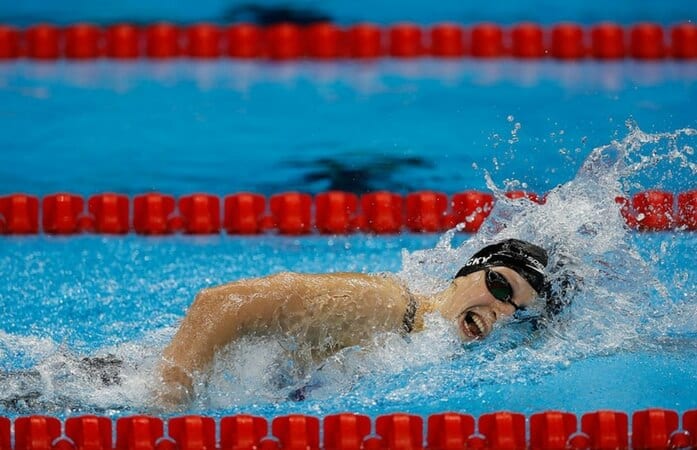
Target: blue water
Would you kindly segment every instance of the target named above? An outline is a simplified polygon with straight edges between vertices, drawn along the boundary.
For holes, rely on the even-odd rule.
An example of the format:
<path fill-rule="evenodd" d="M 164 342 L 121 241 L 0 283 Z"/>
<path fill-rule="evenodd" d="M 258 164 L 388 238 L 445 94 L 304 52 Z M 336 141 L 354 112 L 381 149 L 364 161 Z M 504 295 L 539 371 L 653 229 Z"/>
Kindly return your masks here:
<path fill-rule="evenodd" d="M 167 340 L 198 289 L 234 279 L 258 276 L 283 270 L 397 272 L 401 267 L 401 249 L 433 248 L 438 236 L 373 237 L 360 235 L 348 237 L 281 238 L 181 237 L 146 239 L 136 237 L 4 238 L 0 247 L 0 298 L 4 307 L 0 356 L 3 371 L 31 368 L 64 353 L 79 356 L 112 353 L 137 360 L 152 358 Z M 687 411 L 697 405 L 697 343 L 694 331 L 694 292 L 688 288 L 697 284 L 695 247 L 697 238 L 694 234 L 673 235 L 637 235 L 633 239 L 647 261 L 660 254 L 661 279 L 667 283 L 677 282 L 685 298 L 670 295 L 686 316 L 673 320 L 673 329 L 652 329 L 642 344 L 622 351 L 602 349 L 592 357 L 565 359 L 521 372 L 518 366 L 530 363 L 504 358 L 494 374 L 488 374 L 501 338 L 494 338 L 493 349 L 481 343 L 454 359 L 443 358 L 414 344 L 410 347 L 395 346 L 395 351 L 425 352 L 420 354 L 389 355 L 373 372 L 344 380 L 348 385 L 324 394 L 321 390 L 302 402 L 286 400 L 260 387 L 257 399 L 241 404 L 213 398 L 194 405 L 191 410 L 217 415 L 242 411 L 270 415 L 300 412 L 321 415 L 350 409 L 376 415 L 393 410 L 427 414 L 445 410 L 461 410 L 476 414 L 497 410 L 512 410 L 530 413 L 545 409 L 562 409 L 580 413 L 600 408 L 634 410 L 657 406 Z M 64 414 L 91 411 L 121 415 L 145 408 L 122 392 L 115 393 L 84 382 L 65 406 L 46 402 L 49 413 Z M 61 388 L 61 376 L 53 374 L 56 392 L 45 392 L 47 400 L 70 392 L 70 386 Z M 147 378 L 136 378 L 130 388 L 136 393 L 146 384 Z M 458 373 L 474 374 L 481 363 L 483 374 L 474 378 L 461 378 Z M 102 397 L 83 399 L 92 388 Z M 407 359 L 405 368 L 389 358 Z M 12 416 L 32 409 L 5 411 Z M 669 242 L 670 252 L 660 250 Z"/>
<path fill-rule="evenodd" d="M 455 21 L 469 23 L 484 21 L 493 21 L 506 24 L 522 21 L 537 21 L 543 23 L 563 21 L 575 21 L 583 23 L 593 23 L 604 20 L 612 20 L 624 23 L 632 23 L 640 21 L 656 21 L 668 24 L 697 19 L 697 13 L 691 0 L 673 0 L 662 2 L 647 0 L 620 0 L 613 2 L 585 1 L 579 0 L 560 2 L 549 0 L 530 0 L 523 2 L 507 0 L 484 5 L 477 2 L 464 2 L 456 0 L 443 0 L 434 5 L 417 0 L 390 0 L 373 3 L 355 2 L 348 0 L 258 0 L 253 2 L 225 0 L 203 0 L 195 2 L 167 2 L 160 0 L 114 2 L 107 5 L 76 0 L 49 3 L 38 0 L 27 0 L 20 2 L 2 4 L 2 20 L 13 23 L 28 24 L 44 21 L 63 23 L 79 21 L 91 21 L 102 23 L 121 21 L 152 22 L 160 19 L 186 23 L 203 20 L 224 23 L 243 20 L 258 20 L 280 9 L 292 11 L 288 17 L 301 18 L 328 18 L 340 23 L 353 23 L 359 21 L 371 21 L 379 23 L 390 23 L 409 20 L 419 23 L 431 23 L 441 21 Z M 261 14 L 250 11 L 249 5 L 254 5 Z"/>
<path fill-rule="evenodd" d="M 289 190 L 315 192 L 343 186 L 335 169 L 360 171 L 365 190 L 389 189 L 401 192 L 430 188 L 449 192 L 484 188 L 483 168 L 495 173 L 498 179 L 514 178 L 528 184 L 528 189 L 541 193 L 571 178 L 591 149 L 626 134 L 625 120 L 632 119 L 645 131 L 664 131 L 697 125 L 693 107 L 697 96 L 697 63 L 576 63 L 500 61 L 484 62 L 418 61 L 367 64 L 279 64 L 221 62 L 192 64 L 188 61 L 123 64 L 110 62 L 41 64 L 23 62 L 0 65 L 0 193 L 23 191 L 38 195 L 67 190 L 86 195 L 106 190 L 135 194 L 155 189 L 178 195 L 200 190 L 221 195 L 246 189 L 268 194 Z M 694 180 L 652 180 L 651 186 L 674 190 L 695 187 Z"/>

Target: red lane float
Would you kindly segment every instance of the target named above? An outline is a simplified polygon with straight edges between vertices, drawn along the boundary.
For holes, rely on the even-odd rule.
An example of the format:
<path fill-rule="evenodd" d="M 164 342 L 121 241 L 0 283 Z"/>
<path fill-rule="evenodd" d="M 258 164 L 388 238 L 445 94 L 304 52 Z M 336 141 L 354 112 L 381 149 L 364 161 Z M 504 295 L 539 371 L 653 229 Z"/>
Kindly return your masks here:
<path fill-rule="evenodd" d="M 444 450 L 459 450 L 467 448 L 467 440 L 475 431 L 475 419 L 471 415 L 458 413 L 442 413 L 432 415 L 428 417 L 427 430 L 427 442 L 428 448 Z"/>
<path fill-rule="evenodd" d="M 303 56 L 304 52 L 303 36 L 299 26 L 291 23 L 279 23 L 281 24 L 271 25 L 265 30 L 267 55 L 270 59 L 277 60 L 288 60 L 297 59 Z"/>
<path fill-rule="evenodd" d="M 69 59 L 91 59 L 100 57 L 102 32 L 100 28 L 92 24 L 82 23 L 69 26 L 65 30 L 65 56 Z"/>
<path fill-rule="evenodd" d="M 307 55 L 311 58 L 324 60 L 331 59 L 335 59 L 346 55 L 344 32 L 337 25 L 326 22 L 309 25 L 304 31 L 307 51 Z"/>
<path fill-rule="evenodd" d="M 18 57 L 20 53 L 20 33 L 18 29 L 12 26 L 0 25 L 0 59 L 13 59 Z"/>
<path fill-rule="evenodd" d="M 483 434 L 487 440 L 488 447 L 500 450 L 517 450 L 526 448 L 525 425 L 525 416 L 519 413 L 497 412 L 498 413 L 485 414 L 480 417 L 478 422 L 479 432 Z"/>
<path fill-rule="evenodd" d="M 568 447 L 572 450 L 587 450 L 591 448 L 591 441 L 590 437 L 586 434 L 582 432 L 578 432 L 570 436 L 568 443 Z"/>
<path fill-rule="evenodd" d="M 625 42 L 624 31 L 622 27 L 616 24 L 606 22 L 594 26 L 591 31 L 591 38 L 592 42 L 591 51 L 593 57 L 599 59 L 619 59 L 625 57 Z"/>
<path fill-rule="evenodd" d="M 697 409 L 685 412 L 683 416 L 683 421 L 682 428 L 688 433 L 691 438 L 692 444 L 693 446 L 697 446 Z"/>
<path fill-rule="evenodd" d="M 117 234 L 127 234 L 130 228 L 129 223 L 129 198 L 125 195 L 110 193 L 106 193 L 90 197 L 88 201 L 88 212 L 94 217 L 94 228 L 96 233 Z"/>
<path fill-rule="evenodd" d="M 571 23 L 558 24 L 552 27 L 551 36 L 551 56 L 558 59 L 568 60 L 579 59 L 585 57 L 586 51 L 584 40 L 584 32 L 581 26 Z"/>
<path fill-rule="evenodd" d="M 44 197 L 42 203 L 42 228 L 45 233 L 54 234 L 72 234 L 78 232 L 78 219 L 84 208 L 84 201 L 82 197 L 73 194 L 65 193 L 60 193 Z"/>
<path fill-rule="evenodd" d="M 492 58 L 502 56 L 504 52 L 503 43 L 503 31 L 499 25 L 485 23 L 476 25 L 471 29 L 471 52 L 472 56 L 482 58 Z"/>
<path fill-rule="evenodd" d="M 216 424 L 213 418 L 195 415 L 190 415 L 168 419 L 168 434 L 175 441 L 177 450 L 203 450 L 216 448 Z"/>
<path fill-rule="evenodd" d="M 411 192 L 405 197 L 386 191 L 365 194 L 359 201 L 356 195 L 348 192 L 330 191 L 316 195 L 313 219 L 313 204 L 311 195 L 291 192 L 274 195 L 270 202 L 270 214 L 266 214 L 265 198 L 260 194 L 240 193 L 225 197 L 223 227 L 229 234 L 253 234 L 276 228 L 282 234 L 305 234 L 316 230 L 321 233 L 338 234 L 360 231 L 379 233 L 397 233 L 405 226 L 410 232 L 438 232 L 462 223 L 462 230 L 470 232 L 477 231 L 493 207 L 493 195 L 477 191 L 467 191 L 455 194 L 450 199 L 451 209 L 448 213 L 448 197 L 443 193 L 429 191 Z M 181 231 L 191 234 L 219 233 L 221 228 L 220 197 L 207 194 L 193 194 L 181 197 L 177 208 L 173 197 L 157 193 L 139 195 L 134 198 L 133 215 L 131 219 L 128 197 L 122 194 L 108 193 L 90 196 L 85 213 L 83 198 L 72 194 L 59 193 L 47 196 L 42 200 L 43 215 L 39 220 L 39 198 L 17 193 L 0 198 L 0 234 L 37 234 L 40 223 L 45 232 L 51 234 L 67 234 L 85 231 L 110 234 L 123 234 L 130 231 L 130 220 L 135 231 L 140 234 L 163 234 Z M 678 193 L 676 209 L 673 193 L 656 190 L 635 193 L 630 199 L 618 197 L 619 210 L 629 226 L 642 231 L 657 231 L 674 229 L 697 230 L 697 190 Z M 509 191 L 504 196 L 514 200 L 523 199 L 539 204 L 545 204 L 545 198 L 527 191 Z"/>
<path fill-rule="evenodd" d="M 270 198 L 270 205 L 273 223 L 281 234 L 294 235 L 298 235 L 310 233 L 312 224 L 311 217 L 312 200 L 309 194 L 294 192 L 288 192 L 275 195 Z"/>
<path fill-rule="evenodd" d="M 260 441 L 268 434 L 268 424 L 266 418 L 248 415 L 235 415 L 237 416 L 225 417 L 220 420 L 220 446 L 221 450 L 237 450 L 258 448 Z"/>
<path fill-rule="evenodd" d="M 677 449 L 682 449 L 689 448 L 692 444 L 692 436 L 688 431 L 680 430 L 673 433 L 669 438 L 667 446 L 665 448 L 670 450 Z"/>
<path fill-rule="evenodd" d="M 192 415 L 170 418 L 168 422 L 168 435 L 164 434 L 163 420 L 157 417 L 141 416 L 122 417 L 116 420 L 115 450 L 240 450 L 244 449 L 351 450 L 361 449 L 423 450 L 423 417 L 416 415 L 398 413 L 382 415 L 375 419 L 375 433 L 371 438 L 371 418 L 362 414 L 344 413 L 319 417 L 296 414 L 275 417 L 271 422 L 272 437 L 268 437 L 269 427 L 266 418 L 241 414 L 220 419 L 219 438 L 220 445 L 216 447 L 216 420 L 206 416 Z M 471 449 L 519 450 L 616 449 L 647 449 L 692 448 L 697 442 L 697 409 L 684 412 L 681 427 L 678 412 L 653 408 L 633 413 L 632 419 L 631 446 L 629 441 L 628 415 L 622 412 L 600 411 L 584 414 L 581 418 L 581 432 L 577 431 L 577 417 L 569 412 L 547 411 L 530 415 L 529 439 L 526 443 L 525 416 L 511 412 L 498 412 L 480 415 L 475 433 L 475 418 L 466 414 L 450 412 L 429 415 L 427 423 L 427 448 L 440 450 Z M 61 422 L 54 417 L 34 415 L 14 419 L 14 448 L 11 437 L 11 420 L 0 416 L 0 450 L 112 450 L 112 424 L 111 418 L 89 415 L 65 419 L 65 435 L 61 437 Z M 323 440 L 320 448 L 320 419 L 323 423 Z"/>
<path fill-rule="evenodd" d="M 146 28 L 146 55 L 151 58 L 157 59 L 177 57 L 180 53 L 180 32 L 179 28 L 172 24 L 163 22 L 151 25 Z"/>
<path fill-rule="evenodd" d="M 218 58 L 221 54 L 221 31 L 218 26 L 206 23 L 200 23 L 188 27 L 186 31 L 186 55 L 193 58 L 209 59 L 214 58 Z"/>
<path fill-rule="evenodd" d="M 266 201 L 263 195 L 251 193 L 240 193 L 224 197 L 224 212 L 223 228 L 230 234 L 255 234 L 264 231 L 263 224 L 263 219 L 266 208 Z"/>
<path fill-rule="evenodd" d="M 380 28 L 374 24 L 362 23 L 350 27 L 347 32 L 348 48 L 349 56 L 356 58 L 376 58 L 382 55 L 382 32 Z"/>
<path fill-rule="evenodd" d="M 392 450 L 418 450 L 423 449 L 423 420 L 420 416 L 408 414 L 396 413 L 380 416 L 376 420 L 376 433 L 382 439 L 383 447 Z"/>
<path fill-rule="evenodd" d="M 422 32 L 420 27 L 414 24 L 408 23 L 400 23 L 389 28 L 388 36 L 389 46 L 389 52 L 390 56 L 400 58 L 413 58 L 422 55 L 424 47 L 422 42 L 423 38 Z"/>
<path fill-rule="evenodd" d="M 139 57 L 141 53 L 140 43 L 141 37 L 141 32 L 136 26 L 129 24 L 116 24 L 107 28 L 105 35 L 105 53 L 107 57 L 118 59 L 133 59 Z"/>
<path fill-rule="evenodd" d="M 398 233 L 401 229 L 403 224 L 403 200 L 401 196 L 397 194 L 385 191 L 380 191 L 363 195 L 361 199 L 361 207 L 363 214 L 366 229 L 375 233 L 380 234 Z"/>
<path fill-rule="evenodd" d="M 543 41 L 544 34 L 543 30 L 538 24 L 530 23 L 522 23 L 514 26 L 511 31 L 511 39 L 512 43 L 511 52 L 514 57 L 521 58 L 539 58 L 543 57 L 545 53 L 545 49 Z"/>
<path fill-rule="evenodd" d="M 582 431 L 589 436 L 592 449 L 628 448 L 628 417 L 626 413 L 613 411 L 596 411 L 598 412 L 589 413 L 582 415 L 581 425 Z"/>
<path fill-rule="evenodd" d="M 679 427 L 679 417 L 677 412 L 663 409 L 650 409 L 648 410 L 635 412 L 632 417 L 632 433 L 631 446 L 635 449 L 650 449 L 669 448 L 671 436 Z"/>
<path fill-rule="evenodd" d="M 65 422 L 65 434 L 74 444 L 75 450 L 112 450 L 112 422 L 109 418 L 92 415 L 86 415 L 84 416 L 74 417 L 68 418 Z"/>
<path fill-rule="evenodd" d="M 565 450 L 569 439 L 577 430 L 577 419 L 574 414 L 555 411 L 549 411 L 531 415 L 530 420 L 530 450 Z"/>
<path fill-rule="evenodd" d="M 9 419 L 5 417 L 0 417 L 0 449 L 5 450 L 11 450 L 11 423 Z"/>
<path fill-rule="evenodd" d="M 454 224 L 463 223 L 464 227 L 463 230 L 469 232 L 476 232 L 490 213 L 494 203 L 494 197 L 486 193 L 475 191 L 467 191 L 453 195 L 452 200 L 452 215 Z"/>
<path fill-rule="evenodd" d="M 24 34 L 26 43 L 26 53 L 29 58 L 38 59 L 57 59 L 61 53 L 61 31 L 56 27 L 49 24 L 37 24 L 26 29 Z"/>
<path fill-rule="evenodd" d="M 173 58 L 183 54 L 193 58 L 217 58 L 223 55 L 235 58 L 252 58 L 265 57 L 278 60 L 305 58 L 335 59 L 347 56 L 358 58 L 375 58 L 387 54 L 393 57 L 410 58 L 428 55 L 439 57 L 463 57 L 467 52 L 465 30 L 460 24 L 444 23 L 436 24 L 428 30 L 428 46 L 424 39 L 424 27 L 409 23 L 397 24 L 385 29 L 373 24 L 359 23 L 345 29 L 329 22 L 316 23 L 303 26 L 292 23 L 283 23 L 262 27 L 245 23 L 232 24 L 224 29 L 214 24 L 200 23 L 181 30 L 174 24 L 161 22 L 145 26 L 145 55 L 151 58 Z M 605 22 L 594 25 L 587 34 L 581 26 L 571 23 L 559 23 L 546 28 L 534 23 L 519 23 L 506 31 L 499 25 L 487 23 L 476 24 L 471 27 L 469 39 L 471 55 L 475 57 L 500 57 L 508 55 L 519 58 L 540 58 L 549 53 L 553 57 L 564 60 L 581 59 L 589 54 L 598 59 L 617 59 L 629 56 L 640 59 L 657 59 L 669 56 L 679 59 L 697 59 L 697 25 L 690 23 L 677 24 L 668 30 L 655 23 L 637 23 L 626 30 L 618 24 Z M 140 29 L 128 24 L 113 24 L 104 31 L 95 25 L 80 23 L 61 29 L 49 24 L 32 25 L 24 31 L 26 56 L 38 59 L 56 59 L 60 57 L 87 59 L 105 55 L 112 58 L 134 58 L 141 55 Z M 13 59 L 22 55 L 22 32 L 11 26 L 0 25 L 0 59 Z M 664 41 L 667 31 L 670 36 L 670 44 Z"/>
<path fill-rule="evenodd" d="M 349 413 L 343 413 L 326 416 L 323 421 L 323 428 L 324 432 L 323 445 L 323 449 L 340 450 L 348 450 L 361 449 L 363 441 L 371 433 L 371 421 L 369 417 L 365 415 Z"/>
<path fill-rule="evenodd" d="M 697 58 L 697 25 L 690 23 L 684 23 L 671 28 L 671 56 L 680 59 L 692 59 Z"/>
<path fill-rule="evenodd" d="M 133 225 L 136 233 L 157 235 L 170 233 L 169 222 L 175 209 L 175 200 L 173 196 L 156 193 L 149 193 L 134 197 L 134 204 Z"/>
<path fill-rule="evenodd" d="M 456 58 L 464 56 L 466 52 L 465 43 L 465 33 L 463 27 L 456 24 L 443 23 L 445 24 L 439 24 L 433 27 L 430 32 L 430 55 L 443 58 Z"/>
<path fill-rule="evenodd" d="M 312 450 L 319 449 L 319 419 L 316 417 L 297 414 L 293 414 L 274 418 L 272 422 L 272 434 L 279 439 L 281 448 L 291 450 Z"/>
<path fill-rule="evenodd" d="M 217 196 L 205 194 L 194 194 L 181 197 L 178 202 L 178 207 L 183 223 L 183 230 L 188 234 L 206 234 L 219 233 L 220 229 L 220 200 Z"/>
<path fill-rule="evenodd" d="M 0 197 L 0 215 L 4 220 L 4 230 L 0 230 L 0 232 L 10 234 L 36 234 L 39 230 L 39 201 L 38 197 L 21 194 L 14 194 L 8 196 Z"/>
<path fill-rule="evenodd" d="M 315 226 L 320 233 L 329 234 L 343 234 L 351 232 L 353 227 L 352 220 L 356 214 L 358 203 L 358 198 L 355 194 L 338 191 L 330 191 L 324 193 L 318 194 L 315 199 Z"/>
<path fill-rule="evenodd" d="M 408 193 L 406 200 L 406 224 L 408 229 L 413 232 L 437 232 L 444 230 L 445 215 L 448 204 L 447 196 L 443 193 L 427 191 Z"/>
<path fill-rule="evenodd" d="M 632 26 L 630 33 L 630 42 L 631 56 L 638 59 L 659 59 L 665 57 L 665 48 L 663 30 L 660 25 L 653 23 L 642 23 Z"/>
<path fill-rule="evenodd" d="M 697 230 L 697 190 L 685 192 L 678 194 L 678 224 L 688 230 Z"/>
<path fill-rule="evenodd" d="M 61 423 L 57 418 L 53 417 L 36 415 L 18 418 L 14 421 L 15 441 L 14 450 L 52 450 L 52 444 L 61 434 Z"/>
<path fill-rule="evenodd" d="M 632 207 L 635 213 L 635 217 L 639 230 L 657 231 L 666 230 L 673 228 L 675 224 L 673 207 L 674 201 L 674 197 L 672 193 L 655 190 L 636 193 L 632 198 Z"/>
<path fill-rule="evenodd" d="M 263 42 L 262 32 L 257 25 L 242 23 L 228 27 L 225 32 L 227 44 L 227 49 L 226 54 L 231 57 L 236 58 L 245 59 L 258 58 L 262 53 L 262 40 Z"/>
<path fill-rule="evenodd" d="M 131 416 L 117 419 L 116 424 L 116 450 L 156 450 L 156 444 L 164 435 L 164 425 L 162 419 L 148 416 Z"/>

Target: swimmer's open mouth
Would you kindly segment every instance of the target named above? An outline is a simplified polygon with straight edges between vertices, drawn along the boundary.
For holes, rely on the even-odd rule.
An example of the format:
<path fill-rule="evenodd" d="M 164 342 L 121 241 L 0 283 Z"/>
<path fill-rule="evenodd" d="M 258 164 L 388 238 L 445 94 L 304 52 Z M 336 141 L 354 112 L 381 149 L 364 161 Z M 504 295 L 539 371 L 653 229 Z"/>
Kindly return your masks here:
<path fill-rule="evenodd" d="M 471 338 L 478 339 L 485 337 L 486 333 L 486 326 L 484 321 L 480 315 L 469 310 L 464 316 L 462 323 L 463 333 L 464 331 L 465 335 Z"/>

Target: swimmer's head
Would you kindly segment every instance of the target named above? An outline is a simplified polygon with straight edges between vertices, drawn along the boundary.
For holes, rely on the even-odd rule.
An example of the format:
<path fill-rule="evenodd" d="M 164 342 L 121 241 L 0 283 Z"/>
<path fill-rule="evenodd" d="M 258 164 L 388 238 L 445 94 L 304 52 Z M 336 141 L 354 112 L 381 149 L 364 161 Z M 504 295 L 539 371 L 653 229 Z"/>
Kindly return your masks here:
<path fill-rule="evenodd" d="M 452 319 L 457 322 L 460 333 L 465 340 L 480 339 L 491 333 L 494 323 L 503 318 L 512 316 L 518 312 L 532 307 L 539 296 L 547 299 L 549 288 L 545 270 L 548 260 L 547 252 L 539 246 L 516 239 L 509 239 L 484 247 L 473 255 L 456 275 L 451 286 L 448 290 L 448 295 L 439 310 L 446 319 Z"/>
<path fill-rule="evenodd" d="M 455 276 L 456 278 L 488 268 L 498 266 L 504 266 L 512 269 L 525 279 L 538 295 L 544 294 L 546 287 L 546 281 L 545 270 L 548 260 L 547 252 L 542 248 L 534 244 L 515 239 L 509 239 L 485 247 L 475 253 L 459 271 Z"/>

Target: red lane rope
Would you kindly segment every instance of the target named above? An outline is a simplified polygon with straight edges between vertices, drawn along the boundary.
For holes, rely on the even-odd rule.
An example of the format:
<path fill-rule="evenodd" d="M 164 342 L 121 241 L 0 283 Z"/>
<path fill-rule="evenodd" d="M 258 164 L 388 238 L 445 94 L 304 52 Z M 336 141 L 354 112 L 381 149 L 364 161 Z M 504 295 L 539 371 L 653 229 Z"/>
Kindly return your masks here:
<path fill-rule="evenodd" d="M 50 194 L 42 198 L 25 194 L 13 194 L 0 197 L 0 234 L 12 235 L 45 233 L 66 235 L 87 232 L 103 234 L 125 234 L 133 231 L 146 235 L 160 235 L 181 232 L 188 234 L 216 234 L 224 231 L 230 234 L 251 234 L 274 232 L 285 235 L 302 235 L 316 232 L 324 234 L 348 234 L 354 232 L 385 234 L 408 232 L 441 232 L 461 223 L 464 232 L 476 232 L 492 209 L 494 198 L 491 194 L 477 191 L 465 191 L 448 196 L 443 192 L 429 191 L 412 192 L 405 195 L 384 191 L 372 192 L 359 196 L 348 192 L 328 191 L 312 196 L 306 193 L 288 192 L 273 195 L 269 198 L 259 194 L 244 192 L 231 194 L 221 198 L 212 194 L 198 193 L 178 197 L 154 192 L 138 195 L 131 199 L 126 195 L 114 193 L 95 194 L 87 199 L 71 193 Z M 629 227 L 640 231 L 697 230 L 697 189 L 677 194 L 655 189 L 634 194 L 631 199 L 619 197 L 615 199 Z M 512 191 L 505 194 L 508 198 L 542 204 L 547 200 L 532 192 Z"/>
<path fill-rule="evenodd" d="M 48 24 L 36 24 L 23 29 L 0 23 L 0 59 L 11 60 L 23 57 L 40 60 L 109 58 L 121 60 L 139 58 L 162 59 L 184 57 L 203 59 L 219 58 L 289 60 L 304 58 L 321 60 L 378 58 L 382 57 L 405 58 L 431 57 L 440 58 L 490 58 L 509 57 L 527 59 L 554 58 L 560 60 L 576 60 L 587 58 L 602 60 L 633 58 L 642 60 L 677 59 L 697 59 L 697 25 L 688 22 L 667 27 L 654 23 L 638 23 L 627 27 L 608 22 L 588 26 L 572 23 L 561 23 L 546 27 L 533 23 L 521 23 L 508 28 L 488 22 L 466 26 L 453 23 L 442 23 L 427 27 L 409 23 L 400 23 L 385 27 L 368 23 L 361 23 L 345 27 L 326 22 L 303 26 L 290 23 L 283 23 L 263 27 L 245 23 L 226 25 L 203 23 L 185 26 L 162 22 L 145 26 L 123 23 L 102 27 L 88 23 L 78 23 L 64 27 Z"/>
<path fill-rule="evenodd" d="M 496 412 L 482 415 L 477 419 L 471 415 L 453 412 L 434 414 L 427 417 L 401 413 L 381 415 L 374 420 L 363 414 L 343 413 L 319 417 L 297 414 L 279 416 L 269 420 L 262 417 L 241 414 L 220 419 L 197 415 L 191 415 L 164 419 L 148 416 L 121 417 L 115 421 L 115 442 L 112 437 L 114 423 L 110 418 L 91 415 L 67 418 L 64 422 L 55 417 L 38 415 L 15 418 L 14 423 L 14 447 L 11 446 L 11 420 L 0 417 L 0 446 L 7 450 L 73 450 L 80 449 L 101 450 L 232 450 L 249 449 L 358 450 L 362 449 L 387 450 L 439 450 L 484 449 L 508 450 L 591 449 L 640 449 L 665 450 L 679 448 L 695 448 L 697 444 L 697 410 L 686 411 L 681 418 L 676 411 L 654 408 L 633 413 L 630 432 L 628 413 L 604 410 L 584 414 L 580 417 L 568 412 L 548 411 L 532 414 L 527 427 L 525 415 L 512 412 Z"/>

